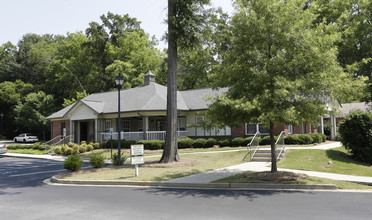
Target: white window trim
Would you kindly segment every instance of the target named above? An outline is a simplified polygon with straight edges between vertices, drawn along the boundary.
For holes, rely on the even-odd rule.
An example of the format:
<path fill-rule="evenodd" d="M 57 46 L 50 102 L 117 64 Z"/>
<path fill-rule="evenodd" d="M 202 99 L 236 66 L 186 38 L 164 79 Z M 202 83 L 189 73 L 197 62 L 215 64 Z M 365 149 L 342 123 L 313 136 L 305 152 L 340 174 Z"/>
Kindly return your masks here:
<path fill-rule="evenodd" d="M 288 134 L 293 134 L 293 125 L 288 125 Z"/>

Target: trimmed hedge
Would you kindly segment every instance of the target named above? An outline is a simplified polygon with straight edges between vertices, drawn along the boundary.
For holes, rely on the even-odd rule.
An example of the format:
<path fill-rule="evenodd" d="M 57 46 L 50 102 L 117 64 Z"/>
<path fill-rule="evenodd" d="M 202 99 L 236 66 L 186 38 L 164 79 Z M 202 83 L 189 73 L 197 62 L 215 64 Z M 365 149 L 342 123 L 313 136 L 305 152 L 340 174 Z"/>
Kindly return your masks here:
<path fill-rule="evenodd" d="M 231 146 L 231 144 L 230 139 L 226 138 L 225 138 L 218 140 L 218 145 L 221 147 Z"/>
<path fill-rule="evenodd" d="M 233 139 L 232 138 L 231 145 L 235 147 L 242 146 L 243 146 L 243 144 L 245 140 L 243 137 L 237 137 Z"/>
<path fill-rule="evenodd" d="M 213 138 L 209 138 L 209 140 L 208 138 L 204 146 L 206 148 L 211 148 L 216 145 L 218 144 L 217 140 Z"/>
<path fill-rule="evenodd" d="M 266 136 L 261 139 L 260 140 L 259 146 L 260 145 L 270 145 L 270 136 Z M 278 137 L 279 136 L 274 136 L 274 142 L 276 142 Z"/>
<path fill-rule="evenodd" d="M 194 148 L 204 148 L 207 141 L 207 139 L 203 138 L 199 138 L 195 140 L 194 141 Z"/>
<path fill-rule="evenodd" d="M 194 140 L 188 137 L 182 137 L 178 139 L 178 148 L 181 149 L 188 148 L 192 148 L 194 144 Z"/>
<path fill-rule="evenodd" d="M 144 145 L 144 149 L 151 150 L 156 150 L 163 149 L 164 147 L 165 141 L 155 140 L 140 140 L 139 142 L 138 140 L 136 144 L 142 144 Z"/>

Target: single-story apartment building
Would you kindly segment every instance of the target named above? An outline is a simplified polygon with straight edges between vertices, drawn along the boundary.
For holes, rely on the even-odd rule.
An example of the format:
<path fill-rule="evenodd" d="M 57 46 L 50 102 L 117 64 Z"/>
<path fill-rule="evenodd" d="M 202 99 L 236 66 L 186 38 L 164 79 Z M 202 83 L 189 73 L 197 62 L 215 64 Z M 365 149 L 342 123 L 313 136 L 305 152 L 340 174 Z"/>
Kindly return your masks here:
<path fill-rule="evenodd" d="M 61 137 L 65 133 L 71 142 L 79 143 L 85 141 L 95 140 L 101 142 L 109 140 L 110 138 L 117 139 L 118 137 L 117 125 L 118 115 L 118 91 L 110 91 L 90 95 L 78 101 L 47 117 L 51 122 L 51 139 Z M 166 127 L 167 87 L 159 84 L 155 83 L 155 75 L 150 71 L 144 75 L 144 84 L 138 87 L 122 90 L 120 92 L 120 115 L 121 119 L 120 126 L 121 139 L 144 140 L 164 140 Z M 197 126 L 200 121 L 204 120 L 203 111 L 207 110 L 210 103 L 206 97 L 220 95 L 228 90 L 226 89 L 212 90 L 211 88 L 177 91 L 178 127 L 178 136 L 203 137 L 230 136 L 248 136 L 253 135 L 258 131 L 264 135 L 268 133 L 268 129 L 259 124 L 243 124 L 238 128 L 232 128 L 228 126 L 221 128 L 206 129 Z M 309 125 L 292 126 L 290 125 L 280 125 L 275 130 L 276 136 L 283 130 L 288 134 L 313 133 L 322 132 L 322 126 L 320 128 Z M 322 125 L 322 119 L 319 123 Z"/>

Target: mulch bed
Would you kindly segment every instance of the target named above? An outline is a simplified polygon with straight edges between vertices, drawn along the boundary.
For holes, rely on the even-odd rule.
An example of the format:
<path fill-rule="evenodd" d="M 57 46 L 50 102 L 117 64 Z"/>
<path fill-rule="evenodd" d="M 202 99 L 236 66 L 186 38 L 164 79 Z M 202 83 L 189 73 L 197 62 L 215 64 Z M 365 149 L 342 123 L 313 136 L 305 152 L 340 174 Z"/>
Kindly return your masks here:
<path fill-rule="evenodd" d="M 245 179 L 246 178 L 258 180 L 262 181 L 273 182 L 281 182 L 292 181 L 296 181 L 309 178 L 309 176 L 305 174 L 301 174 L 290 172 L 283 171 L 279 171 L 274 173 L 271 173 L 270 171 L 266 171 L 264 172 L 260 172 L 248 173 L 244 174 Z"/>

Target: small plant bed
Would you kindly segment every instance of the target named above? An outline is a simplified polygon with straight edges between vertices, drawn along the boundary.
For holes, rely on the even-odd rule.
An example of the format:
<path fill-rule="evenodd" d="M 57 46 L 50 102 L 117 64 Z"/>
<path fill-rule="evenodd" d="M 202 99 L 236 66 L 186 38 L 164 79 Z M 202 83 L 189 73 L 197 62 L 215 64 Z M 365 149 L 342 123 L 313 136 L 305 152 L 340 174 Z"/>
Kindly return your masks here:
<path fill-rule="evenodd" d="M 358 162 L 352 159 L 348 151 L 344 147 L 334 148 L 335 149 L 325 150 L 308 149 L 302 150 L 289 150 L 284 160 L 283 160 L 278 163 L 278 167 L 283 168 L 293 169 L 314 171 L 334 173 L 340 174 L 360 176 L 367 176 L 372 177 L 372 165 Z"/>
<path fill-rule="evenodd" d="M 122 167 L 112 166 L 106 168 L 85 170 L 67 174 L 62 178 L 80 180 L 113 180 L 146 181 L 164 181 L 197 173 L 204 172 L 224 167 L 226 167 L 242 163 L 242 159 L 245 155 L 245 151 L 240 151 L 236 152 L 232 152 L 213 154 L 198 154 L 184 155 L 180 157 L 180 162 L 176 162 L 168 164 L 158 164 L 159 158 L 145 158 L 145 164 L 139 166 L 139 177 L 135 177 L 134 166 L 125 163 Z"/>
<path fill-rule="evenodd" d="M 290 172 L 285 172 L 279 171 L 275 173 L 267 172 L 247 172 L 233 176 L 214 181 L 214 183 L 252 183 L 275 184 L 333 184 L 337 186 L 337 188 L 342 189 L 369 190 L 372 190 L 372 186 L 361 184 L 344 181 L 333 180 L 322 178 L 314 177 L 310 177 L 304 174 L 298 174 Z"/>

